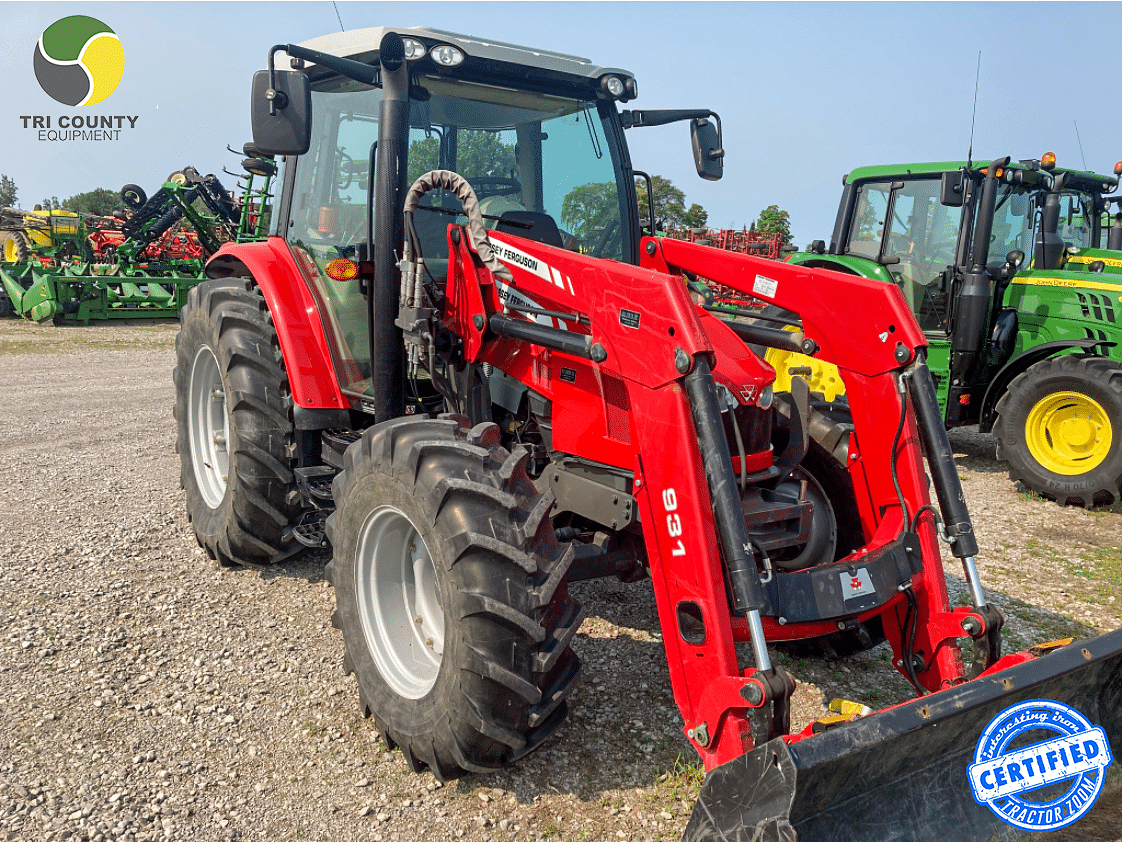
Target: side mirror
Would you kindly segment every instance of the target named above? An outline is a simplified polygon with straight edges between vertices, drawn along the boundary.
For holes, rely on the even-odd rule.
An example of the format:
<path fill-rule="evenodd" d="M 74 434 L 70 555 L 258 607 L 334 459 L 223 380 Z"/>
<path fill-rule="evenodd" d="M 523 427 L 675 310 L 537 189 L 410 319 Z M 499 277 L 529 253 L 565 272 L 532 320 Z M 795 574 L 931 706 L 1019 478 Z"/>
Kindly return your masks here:
<path fill-rule="evenodd" d="M 719 180 L 723 174 L 723 163 L 724 151 L 721 147 L 718 129 L 710 119 L 700 117 L 692 119 L 690 124 L 692 148 L 697 172 L 701 178 L 712 181 Z"/>
<path fill-rule="evenodd" d="M 952 207 L 961 207 L 964 202 L 964 173 L 960 171 L 942 173 L 940 189 L 940 202 L 943 206 Z"/>
<path fill-rule="evenodd" d="M 1026 215 L 1028 208 L 1028 196 L 1023 193 L 1015 193 L 1010 196 L 1009 203 L 1009 214 L 1014 217 L 1022 218 Z"/>
<path fill-rule="evenodd" d="M 254 74 L 251 96 L 251 114 L 253 142 L 259 152 L 272 155 L 300 155 L 306 153 L 310 146 L 311 122 L 311 95 L 308 77 L 300 71 L 274 71 L 275 87 L 270 87 L 270 73 L 265 69 Z"/>

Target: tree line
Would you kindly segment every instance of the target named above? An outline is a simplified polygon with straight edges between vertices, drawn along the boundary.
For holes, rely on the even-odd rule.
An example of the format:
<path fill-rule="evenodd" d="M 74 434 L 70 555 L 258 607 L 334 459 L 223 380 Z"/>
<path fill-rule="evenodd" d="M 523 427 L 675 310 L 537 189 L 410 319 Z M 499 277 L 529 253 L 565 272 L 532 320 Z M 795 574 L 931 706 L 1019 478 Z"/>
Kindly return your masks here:
<path fill-rule="evenodd" d="M 674 186 L 671 180 L 655 174 L 651 179 L 655 219 L 664 227 L 693 228 L 706 226 L 709 214 L 700 204 L 692 203 L 687 207 L 684 191 Z M 93 190 L 77 194 L 63 201 L 53 197 L 43 199 L 39 206 L 46 210 L 63 208 L 77 213 L 104 216 L 125 208 L 118 191 L 98 188 Z M 753 225 L 754 229 L 762 233 L 780 233 L 784 244 L 791 242 L 789 213 L 773 204 L 762 210 Z M 19 193 L 13 179 L 5 174 L 0 176 L 0 207 L 15 207 Z M 639 207 L 642 215 L 648 207 L 647 183 L 645 179 L 636 179 Z M 427 166 L 432 162 L 426 160 L 417 164 Z M 435 149 L 431 149 L 430 156 L 435 159 Z M 418 174 L 427 170 L 419 169 Z"/>

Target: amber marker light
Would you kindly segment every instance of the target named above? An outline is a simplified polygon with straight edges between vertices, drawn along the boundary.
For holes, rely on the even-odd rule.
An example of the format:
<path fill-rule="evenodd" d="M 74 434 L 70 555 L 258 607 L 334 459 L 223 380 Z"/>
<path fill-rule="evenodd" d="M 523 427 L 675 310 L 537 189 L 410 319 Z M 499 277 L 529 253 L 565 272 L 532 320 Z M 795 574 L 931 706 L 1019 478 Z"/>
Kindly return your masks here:
<path fill-rule="evenodd" d="M 1122 176 L 1122 160 L 1115 163 L 1113 170 L 1114 174 L 1117 175 Z"/>
<path fill-rule="evenodd" d="M 357 264 L 351 260 L 344 258 L 337 258 L 328 262 L 325 268 L 325 273 L 332 279 L 338 281 L 347 281 L 354 280 L 358 275 L 359 269 Z"/>
<path fill-rule="evenodd" d="M 1050 171 L 1054 169 L 1056 165 L 1056 155 L 1052 152 L 1046 152 L 1041 158 L 1041 168 L 1047 171 Z"/>

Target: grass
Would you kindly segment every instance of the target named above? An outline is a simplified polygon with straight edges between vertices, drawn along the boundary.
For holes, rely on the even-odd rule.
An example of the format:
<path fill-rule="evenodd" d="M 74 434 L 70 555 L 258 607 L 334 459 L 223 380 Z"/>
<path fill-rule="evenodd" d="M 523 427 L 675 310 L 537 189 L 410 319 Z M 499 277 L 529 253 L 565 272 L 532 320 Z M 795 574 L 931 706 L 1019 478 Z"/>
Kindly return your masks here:
<path fill-rule="evenodd" d="M 1093 580 L 1095 594 L 1104 601 L 1122 594 L 1122 547 L 1110 546 L 1082 552 L 1071 567 L 1072 574 Z"/>

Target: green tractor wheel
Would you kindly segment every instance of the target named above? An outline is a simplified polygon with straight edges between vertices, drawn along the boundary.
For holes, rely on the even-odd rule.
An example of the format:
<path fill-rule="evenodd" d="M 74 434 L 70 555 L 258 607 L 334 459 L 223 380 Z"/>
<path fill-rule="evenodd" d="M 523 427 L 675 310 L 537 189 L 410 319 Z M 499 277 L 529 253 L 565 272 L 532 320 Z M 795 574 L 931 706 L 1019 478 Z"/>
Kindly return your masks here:
<path fill-rule="evenodd" d="M 1063 504 L 1071 503 L 1090 507 L 1097 504 L 1116 502 L 1122 493 L 1122 365 L 1110 359 L 1066 355 L 1039 362 L 1014 379 L 996 407 L 998 418 L 993 430 L 997 441 L 997 457 L 1008 462 L 1011 477 L 1035 492 Z"/>

